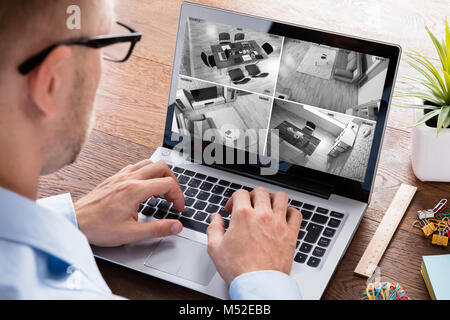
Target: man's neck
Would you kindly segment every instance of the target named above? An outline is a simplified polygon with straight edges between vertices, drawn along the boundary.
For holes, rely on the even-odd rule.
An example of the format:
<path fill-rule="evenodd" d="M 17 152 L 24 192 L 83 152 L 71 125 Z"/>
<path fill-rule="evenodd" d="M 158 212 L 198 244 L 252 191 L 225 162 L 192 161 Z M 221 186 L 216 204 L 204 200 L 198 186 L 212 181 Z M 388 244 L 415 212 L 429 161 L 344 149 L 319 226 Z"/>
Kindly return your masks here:
<path fill-rule="evenodd" d="M 41 160 L 39 156 L 39 149 L 29 140 L 20 134 L 14 133 L 8 136 L 2 135 L 6 132 L 3 129 L 0 133 L 0 186 L 14 192 L 33 200 L 37 198 L 38 185 L 41 167 Z"/>

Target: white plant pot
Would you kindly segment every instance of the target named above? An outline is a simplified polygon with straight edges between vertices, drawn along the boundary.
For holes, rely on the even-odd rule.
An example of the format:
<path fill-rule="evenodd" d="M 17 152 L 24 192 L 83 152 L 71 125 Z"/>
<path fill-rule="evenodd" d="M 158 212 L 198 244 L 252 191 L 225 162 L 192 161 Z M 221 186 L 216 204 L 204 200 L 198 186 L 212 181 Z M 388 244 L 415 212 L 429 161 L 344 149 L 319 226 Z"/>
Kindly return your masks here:
<path fill-rule="evenodd" d="M 450 128 L 441 129 L 439 135 L 436 134 L 437 129 L 422 124 L 422 125 L 415 127 L 412 132 L 412 166 L 414 174 L 420 181 L 450 182 Z M 414 109 L 416 123 L 424 114 L 424 110 L 420 109 Z M 415 103 L 422 103 L 422 101 L 420 100 Z"/>

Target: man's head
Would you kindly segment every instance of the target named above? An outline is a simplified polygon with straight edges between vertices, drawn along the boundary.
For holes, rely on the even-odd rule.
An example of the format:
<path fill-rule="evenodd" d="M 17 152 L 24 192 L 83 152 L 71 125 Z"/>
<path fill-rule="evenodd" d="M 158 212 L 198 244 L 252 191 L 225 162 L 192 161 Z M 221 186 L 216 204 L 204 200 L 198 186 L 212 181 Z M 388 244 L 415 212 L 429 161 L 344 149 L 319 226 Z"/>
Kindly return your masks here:
<path fill-rule="evenodd" d="M 51 173 L 74 161 L 81 149 L 94 115 L 95 96 L 101 74 L 101 51 L 81 46 L 58 46 L 48 55 L 45 60 L 25 76 L 20 74 L 17 69 L 20 64 L 37 53 L 57 42 L 73 38 L 90 37 L 109 33 L 113 20 L 111 1 L 105 0 L 83 0 L 79 1 L 53 0 L 0 0 L 0 40 L 2 47 L 0 54 L 0 148 L 5 150 L 9 144 L 14 143 L 16 148 L 31 148 L 39 155 L 41 174 Z M 81 10 L 81 29 L 69 30 L 66 23 L 70 16 L 66 9 L 73 4 L 77 4 Z"/>

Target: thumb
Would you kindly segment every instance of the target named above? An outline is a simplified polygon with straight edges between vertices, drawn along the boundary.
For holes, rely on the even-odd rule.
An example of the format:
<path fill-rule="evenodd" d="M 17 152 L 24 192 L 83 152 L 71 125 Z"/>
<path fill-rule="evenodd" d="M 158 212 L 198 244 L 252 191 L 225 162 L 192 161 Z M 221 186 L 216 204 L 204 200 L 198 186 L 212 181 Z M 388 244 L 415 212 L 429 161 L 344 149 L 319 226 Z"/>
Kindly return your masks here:
<path fill-rule="evenodd" d="M 224 223 L 222 218 L 220 214 L 216 213 L 211 216 L 211 222 L 208 228 L 207 227 L 208 245 L 208 251 L 210 254 L 210 256 L 213 251 L 215 251 L 222 241 L 225 232 L 224 229 Z"/>
<path fill-rule="evenodd" d="M 135 241 L 143 240 L 149 238 L 155 238 L 168 236 L 177 234 L 181 231 L 183 227 L 180 221 L 173 219 L 164 219 L 148 222 L 135 222 L 132 229 L 133 237 Z"/>

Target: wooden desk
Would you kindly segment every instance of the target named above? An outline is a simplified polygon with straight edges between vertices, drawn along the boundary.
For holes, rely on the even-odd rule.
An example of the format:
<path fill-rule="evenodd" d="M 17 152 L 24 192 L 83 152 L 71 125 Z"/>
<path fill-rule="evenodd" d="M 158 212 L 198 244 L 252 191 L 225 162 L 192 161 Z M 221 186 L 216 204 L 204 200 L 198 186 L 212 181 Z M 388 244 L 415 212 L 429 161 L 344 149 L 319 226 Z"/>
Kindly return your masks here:
<path fill-rule="evenodd" d="M 181 0 L 136 0 L 132 1 L 116 0 L 117 20 L 125 22 L 143 33 L 143 37 L 129 61 L 123 64 L 105 63 L 103 80 L 98 93 L 97 120 L 95 129 L 81 155 L 76 163 L 56 173 L 41 179 L 39 196 L 43 197 L 69 191 L 75 200 L 89 191 L 96 185 L 125 166 L 150 156 L 157 146 L 161 145 Z M 440 249 L 431 245 L 431 240 L 423 237 L 418 230 L 411 226 L 416 216 L 416 210 L 432 207 L 440 198 L 450 196 L 450 183 L 422 183 L 414 177 L 410 163 L 410 152 L 412 111 L 392 107 L 390 114 L 371 203 L 356 234 L 323 296 L 324 299 L 359 299 L 366 285 L 366 280 L 353 275 L 353 271 L 378 225 L 385 211 L 401 183 L 407 183 L 418 187 L 418 191 L 380 263 L 382 281 L 398 281 L 413 299 L 429 299 L 426 288 L 419 271 L 422 255 L 448 253 L 450 249 Z M 331 0 L 278 1 L 240 0 L 204 0 L 195 2 L 299 24 L 391 42 L 399 43 L 404 49 L 411 48 L 419 51 L 436 62 L 438 58 L 424 28 L 425 24 L 442 36 L 444 17 L 450 15 L 450 9 L 445 1 L 433 0 L 427 1 L 426 6 L 419 0 L 396 2 L 385 0 L 374 1 L 366 0 L 339 2 Z M 185 288 L 105 262 L 98 261 L 99 268 L 114 293 L 133 299 L 201 299 L 209 297 Z M 400 75 L 416 75 L 403 60 L 400 67 Z M 411 86 L 400 79 L 396 83 L 397 88 L 407 89 Z"/>

